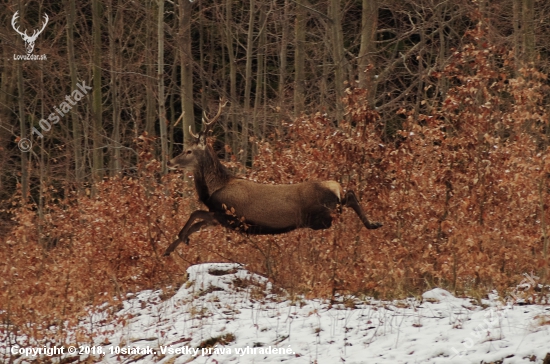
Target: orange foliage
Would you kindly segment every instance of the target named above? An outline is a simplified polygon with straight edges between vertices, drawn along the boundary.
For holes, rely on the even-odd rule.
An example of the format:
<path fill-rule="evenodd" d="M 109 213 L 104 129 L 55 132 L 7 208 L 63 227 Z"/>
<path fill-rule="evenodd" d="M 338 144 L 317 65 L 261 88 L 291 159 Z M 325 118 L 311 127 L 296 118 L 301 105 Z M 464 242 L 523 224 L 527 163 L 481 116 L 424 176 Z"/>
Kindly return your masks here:
<path fill-rule="evenodd" d="M 548 278 L 548 219 L 550 158 L 547 153 L 549 120 L 544 105 L 546 76 L 529 67 L 516 74 L 511 59 L 503 50 L 490 47 L 479 40 L 456 52 L 450 65 L 431 76 L 444 79 L 448 89 L 444 100 L 428 100 L 432 113 L 425 115 L 402 109 L 403 125 L 394 142 L 388 143 L 382 136 L 383 120 L 367 106 L 365 89 L 350 89 L 345 99 L 346 119 L 337 127 L 322 114 L 300 117 L 286 127 L 286 134 L 267 142 L 258 142 L 258 154 L 248 178 L 265 183 L 294 183 L 306 180 L 337 180 L 357 193 L 369 218 L 386 224 L 378 230 L 366 230 L 354 213 L 345 209 L 332 228 L 324 231 L 300 230 L 277 236 L 243 236 L 216 226 L 192 235 L 190 246 L 181 245 L 169 259 L 158 256 L 176 236 L 192 210 L 200 207 L 192 187 L 175 174 L 159 177 L 159 163 L 151 159 L 149 139 L 141 137 L 140 178 L 110 178 L 95 186 L 95 196 L 73 197 L 52 205 L 38 230 L 39 219 L 32 209 L 22 208 L 15 212 L 16 228 L 3 239 L 0 254 L 0 296 L 2 321 L 11 331 L 45 339 L 51 326 L 61 328 L 76 323 L 86 306 L 118 301 L 129 291 L 180 284 L 189 265 L 207 261 L 236 261 L 247 265 L 250 270 L 268 275 L 274 282 L 294 293 L 327 297 L 336 291 L 377 295 L 383 297 L 417 293 L 433 284 L 458 290 L 503 291 L 520 280 L 523 273 L 535 271 L 545 282 Z"/>

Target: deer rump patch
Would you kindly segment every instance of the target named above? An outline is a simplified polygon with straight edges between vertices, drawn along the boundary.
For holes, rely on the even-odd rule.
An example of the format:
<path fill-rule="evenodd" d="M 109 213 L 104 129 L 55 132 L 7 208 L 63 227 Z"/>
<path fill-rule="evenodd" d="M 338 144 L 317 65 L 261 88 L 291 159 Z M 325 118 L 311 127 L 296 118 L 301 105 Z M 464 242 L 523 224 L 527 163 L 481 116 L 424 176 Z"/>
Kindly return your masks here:
<path fill-rule="evenodd" d="M 341 188 L 337 182 L 333 181 L 278 185 L 262 184 L 242 179 L 233 179 L 224 187 L 216 191 L 211 195 L 206 204 L 210 211 L 217 212 L 216 219 L 224 226 L 250 234 L 275 234 L 284 233 L 302 227 L 308 227 L 314 229 L 324 229 L 330 227 L 332 222 L 331 213 L 340 202 Z"/>

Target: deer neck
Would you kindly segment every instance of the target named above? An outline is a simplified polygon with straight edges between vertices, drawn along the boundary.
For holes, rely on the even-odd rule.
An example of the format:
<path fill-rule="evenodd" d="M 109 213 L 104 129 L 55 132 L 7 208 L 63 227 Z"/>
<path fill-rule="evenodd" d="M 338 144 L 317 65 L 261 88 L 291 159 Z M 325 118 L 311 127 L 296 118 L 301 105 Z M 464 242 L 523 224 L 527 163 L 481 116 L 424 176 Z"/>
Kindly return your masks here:
<path fill-rule="evenodd" d="M 218 159 L 214 154 L 214 152 L 209 146 L 206 154 L 205 152 L 204 160 L 200 161 L 199 169 L 195 170 L 194 176 L 196 189 L 200 200 L 204 203 L 209 199 L 212 194 L 226 185 L 233 177 L 222 163 Z"/>

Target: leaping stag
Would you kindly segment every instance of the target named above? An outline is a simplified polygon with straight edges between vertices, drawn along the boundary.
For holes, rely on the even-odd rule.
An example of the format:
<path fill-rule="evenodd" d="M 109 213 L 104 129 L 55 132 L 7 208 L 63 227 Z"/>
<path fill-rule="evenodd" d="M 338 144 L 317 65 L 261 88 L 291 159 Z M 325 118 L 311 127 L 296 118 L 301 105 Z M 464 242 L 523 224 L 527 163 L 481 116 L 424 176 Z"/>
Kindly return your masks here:
<path fill-rule="evenodd" d="M 353 191 L 344 192 L 340 184 L 335 181 L 322 181 L 274 185 L 257 183 L 252 181 L 235 177 L 222 165 L 212 147 L 207 142 L 207 134 L 220 115 L 225 103 L 221 102 L 216 116 L 210 121 L 204 114 L 202 130 L 197 135 L 190 130 L 193 140 L 183 153 L 168 162 L 169 169 L 185 169 L 193 172 L 195 185 L 200 201 L 207 207 L 209 211 L 197 210 L 193 212 L 173 243 L 166 249 L 164 256 L 170 255 L 181 242 L 189 243 L 189 236 L 205 226 L 217 224 L 248 234 L 279 234 L 288 232 L 298 228 L 310 228 L 316 230 L 329 228 L 332 223 L 331 213 L 336 210 L 341 211 L 340 206 L 352 207 L 367 229 L 377 229 L 383 225 L 379 222 L 371 223 L 363 212 Z"/>
<path fill-rule="evenodd" d="M 40 30 L 34 30 L 32 36 L 27 36 L 26 30 L 23 32 L 19 31 L 19 26 L 16 27 L 16 21 L 18 17 L 18 11 L 12 16 L 12 21 L 11 23 L 13 28 L 17 33 L 21 35 L 22 39 L 25 41 L 27 54 L 31 54 L 34 50 L 35 42 L 37 38 L 45 28 L 47 24 L 49 19 L 47 14 L 44 14 L 44 24 Z"/>

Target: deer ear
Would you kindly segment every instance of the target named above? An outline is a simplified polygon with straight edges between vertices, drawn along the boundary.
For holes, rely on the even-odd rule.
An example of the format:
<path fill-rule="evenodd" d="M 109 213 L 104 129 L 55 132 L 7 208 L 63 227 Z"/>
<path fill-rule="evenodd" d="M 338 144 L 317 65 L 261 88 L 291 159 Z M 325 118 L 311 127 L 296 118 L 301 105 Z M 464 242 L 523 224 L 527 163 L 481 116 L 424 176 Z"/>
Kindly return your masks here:
<path fill-rule="evenodd" d="M 202 134 L 199 138 L 199 144 L 203 146 L 205 145 L 205 136 L 203 135 Z"/>

